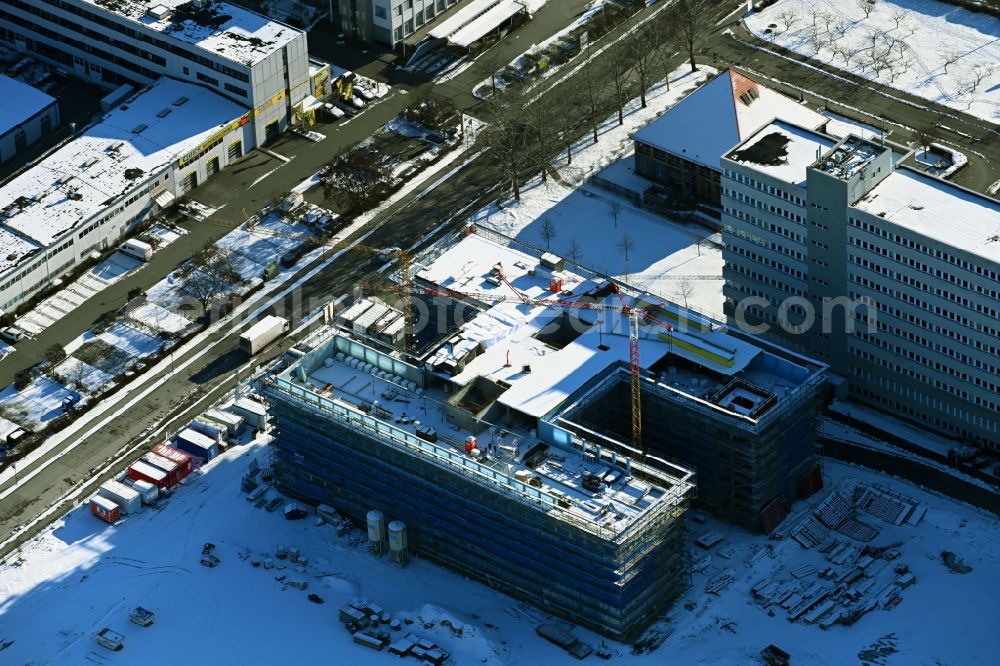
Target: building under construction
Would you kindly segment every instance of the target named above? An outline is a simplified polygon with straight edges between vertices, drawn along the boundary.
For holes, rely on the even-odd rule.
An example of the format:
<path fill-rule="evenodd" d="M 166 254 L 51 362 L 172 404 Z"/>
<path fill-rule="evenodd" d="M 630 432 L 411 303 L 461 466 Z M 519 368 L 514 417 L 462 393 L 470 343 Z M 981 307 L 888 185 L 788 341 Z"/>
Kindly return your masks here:
<path fill-rule="evenodd" d="M 422 298 L 418 321 L 406 332 L 404 312 L 378 300 L 359 301 L 295 349 L 295 359 L 265 380 L 263 389 L 275 420 L 275 477 L 284 493 L 309 502 L 332 504 L 361 523 L 371 509 L 406 524 L 410 549 L 504 592 L 618 640 L 630 640 L 667 608 L 685 587 L 686 552 L 683 515 L 695 492 L 695 471 L 686 456 L 710 479 L 708 503 L 740 524 L 760 526 L 762 506 L 792 492 L 815 463 L 811 436 L 823 366 L 723 332 L 716 323 L 567 267 L 561 258 L 522 251 L 475 233 L 435 251 L 433 261 L 423 261 L 406 291 Z M 641 379 L 643 446 L 634 447 L 631 377 Z"/>

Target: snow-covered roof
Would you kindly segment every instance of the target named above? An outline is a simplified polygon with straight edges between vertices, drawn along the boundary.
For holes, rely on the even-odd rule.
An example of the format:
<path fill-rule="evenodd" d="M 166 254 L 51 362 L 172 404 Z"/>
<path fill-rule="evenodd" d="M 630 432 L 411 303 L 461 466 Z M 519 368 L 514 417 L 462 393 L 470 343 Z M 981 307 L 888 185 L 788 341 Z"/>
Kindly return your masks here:
<path fill-rule="evenodd" d="M 729 152 L 725 157 L 736 162 L 750 165 L 756 170 L 788 183 L 804 187 L 806 180 L 806 169 L 814 163 L 837 143 L 834 139 L 810 130 L 781 121 L 775 120 L 758 131 L 748 139 Z"/>
<path fill-rule="evenodd" d="M 518 13 L 525 10 L 525 4 L 516 0 L 472 0 L 429 32 L 431 37 L 447 39 L 450 43 L 463 47 L 467 47 L 498 27 Z"/>
<path fill-rule="evenodd" d="M 285 45 L 303 33 L 299 30 L 237 5 L 217 0 L 204 0 L 204 9 L 195 8 L 193 0 L 83 0 L 90 4 L 178 41 L 189 43 L 229 60 L 249 65 L 256 63 Z"/>
<path fill-rule="evenodd" d="M 0 74 L 0 98 L 3 102 L 0 106 L 0 136 L 4 135 L 56 102 L 54 98 L 35 88 L 5 75 Z"/>
<path fill-rule="evenodd" d="M 764 125 L 777 118 L 811 129 L 817 129 L 823 126 L 827 118 L 792 99 L 731 70 L 727 70 L 696 90 L 649 125 L 634 134 L 635 139 L 693 162 L 719 170 L 719 158 L 729 149 L 748 138 Z"/>
<path fill-rule="evenodd" d="M 245 108 L 203 87 L 163 77 L 152 86 L 112 111 L 82 134 L 0 188 L 0 232 L 4 228 L 43 246 L 51 245 L 80 223 L 86 222 L 106 209 L 111 201 L 148 180 L 149 174 L 159 172 L 179 158 L 195 149 L 222 126 L 248 113 Z"/>
<path fill-rule="evenodd" d="M 995 262 L 1000 262 L 1000 202 L 964 189 L 942 180 L 905 168 L 900 168 L 889 175 L 870 192 L 856 203 L 855 207 L 926 237 Z"/>
<path fill-rule="evenodd" d="M 426 360 L 431 364 L 461 358 L 478 345 L 486 350 L 468 362 L 463 371 L 452 379 L 462 386 L 481 376 L 510 384 L 497 401 L 530 416 L 541 417 L 558 407 L 562 402 L 611 365 L 630 362 L 629 321 L 619 312 L 528 305 L 516 302 L 500 302 L 469 321 L 460 332 Z M 549 291 L 550 275 L 532 256 L 472 234 L 443 253 L 431 266 L 418 272 L 418 278 L 467 294 L 515 295 L 505 283 L 498 286 L 486 281 L 486 276 L 497 261 L 503 263 L 505 276 L 517 290 L 533 299 L 577 299 L 598 289 L 600 284 L 565 271 L 558 274 L 570 296 Z M 670 352 L 720 375 L 733 375 L 745 369 L 762 349 L 724 333 L 712 321 L 646 295 L 625 300 L 640 307 L 650 307 L 660 320 L 673 326 L 671 332 L 657 324 L 643 324 L 640 329 L 642 366 L 648 369 Z M 563 317 L 565 313 L 586 323 L 575 328 L 580 334 L 562 348 L 554 348 L 536 335 Z M 597 298 L 597 302 L 618 303 L 616 294 Z"/>

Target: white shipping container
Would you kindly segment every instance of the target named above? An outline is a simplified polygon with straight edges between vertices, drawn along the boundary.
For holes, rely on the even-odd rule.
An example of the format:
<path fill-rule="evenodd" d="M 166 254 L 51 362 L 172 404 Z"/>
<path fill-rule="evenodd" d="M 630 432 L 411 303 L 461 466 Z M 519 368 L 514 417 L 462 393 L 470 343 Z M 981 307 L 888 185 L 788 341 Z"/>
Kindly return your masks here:
<path fill-rule="evenodd" d="M 142 498 L 138 491 L 117 481 L 112 480 L 101 485 L 99 491 L 99 495 L 116 503 L 124 515 L 135 513 L 141 510 Z"/>
<path fill-rule="evenodd" d="M 132 482 L 132 486 L 138 493 L 139 491 L 143 503 L 150 504 L 158 498 L 159 491 L 156 485 L 144 480 L 137 480 Z"/>

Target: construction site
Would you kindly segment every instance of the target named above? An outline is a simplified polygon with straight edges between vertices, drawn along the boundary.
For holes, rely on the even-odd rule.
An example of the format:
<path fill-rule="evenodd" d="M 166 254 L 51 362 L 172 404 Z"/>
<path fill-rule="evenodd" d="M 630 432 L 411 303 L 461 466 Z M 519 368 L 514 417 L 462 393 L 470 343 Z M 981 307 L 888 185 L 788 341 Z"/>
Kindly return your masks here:
<path fill-rule="evenodd" d="M 295 347 L 261 383 L 275 426 L 274 467 L 279 490 L 309 504 L 328 504 L 368 527 L 371 550 L 405 564 L 412 552 L 616 640 L 632 641 L 685 590 L 690 563 L 685 542 L 685 511 L 696 500 L 724 520 L 757 531 L 769 531 L 785 517 L 790 501 L 821 486 L 813 437 L 826 366 L 765 343 L 729 332 L 717 322 L 568 264 L 558 256 L 524 247 L 472 227 L 419 257 L 406 259 L 390 285 L 377 285 L 335 313 L 327 310 L 327 324 Z M 386 522 L 406 531 L 403 541 L 386 534 Z"/>

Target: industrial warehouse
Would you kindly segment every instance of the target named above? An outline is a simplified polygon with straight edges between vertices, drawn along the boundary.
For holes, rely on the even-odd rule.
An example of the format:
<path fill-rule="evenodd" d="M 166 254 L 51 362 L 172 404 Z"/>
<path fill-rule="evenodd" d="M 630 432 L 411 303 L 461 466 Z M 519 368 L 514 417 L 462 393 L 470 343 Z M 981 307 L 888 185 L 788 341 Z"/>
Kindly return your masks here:
<path fill-rule="evenodd" d="M 825 366 L 753 339 L 732 336 L 714 322 L 593 275 L 567 270 L 562 258 L 546 253 L 539 256 L 474 233 L 441 245 L 396 288 L 414 301 L 397 309 L 377 297 L 359 300 L 291 352 L 299 357 L 263 382 L 275 424 L 275 473 L 280 490 L 304 502 L 331 504 L 359 522 L 372 510 L 406 525 L 410 549 L 469 576 L 620 641 L 634 638 L 684 590 L 688 563 L 683 540 L 685 510 L 696 497 L 725 520 L 758 530 L 777 526 L 800 491 L 810 495 L 819 484 L 813 437 Z M 382 528 L 372 530 L 375 551 L 381 550 Z M 410 307 L 426 321 L 406 325 Z"/>

